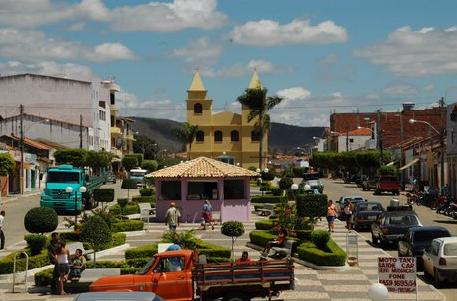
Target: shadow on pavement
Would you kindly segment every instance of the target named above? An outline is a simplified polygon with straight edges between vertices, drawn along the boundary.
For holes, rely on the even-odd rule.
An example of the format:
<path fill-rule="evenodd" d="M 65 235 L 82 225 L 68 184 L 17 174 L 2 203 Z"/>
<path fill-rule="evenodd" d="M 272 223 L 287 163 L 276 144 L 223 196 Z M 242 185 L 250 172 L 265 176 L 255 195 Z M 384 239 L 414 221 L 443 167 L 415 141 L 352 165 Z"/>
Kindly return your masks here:
<path fill-rule="evenodd" d="M 434 222 L 438 223 L 447 224 L 457 224 L 457 220 L 434 220 Z"/>
<path fill-rule="evenodd" d="M 418 274 L 417 272 L 417 278 L 421 279 L 424 283 L 428 284 L 433 286 L 433 283 L 434 279 L 429 275 L 424 274 L 423 272 L 419 272 Z M 452 283 L 448 282 L 445 282 L 440 289 L 440 290 L 453 289 L 457 288 L 457 284 L 456 282 Z"/>

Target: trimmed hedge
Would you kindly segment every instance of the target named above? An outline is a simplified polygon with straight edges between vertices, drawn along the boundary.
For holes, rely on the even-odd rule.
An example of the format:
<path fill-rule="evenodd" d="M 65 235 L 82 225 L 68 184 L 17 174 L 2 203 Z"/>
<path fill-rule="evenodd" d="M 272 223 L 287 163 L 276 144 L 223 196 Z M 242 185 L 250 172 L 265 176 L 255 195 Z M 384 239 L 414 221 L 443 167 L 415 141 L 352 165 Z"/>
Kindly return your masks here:
<path fill-rule="evenodd" d="M 135 274 L 135 273 L 140 271 L 142 269 L 140 268 L 133 268 L 129 267 L 127 268 L 121 268 L 120 273 L 122 275 L 131 274 Z"/>
<path fill-rule="evenodd" d="M 325 250 L 327 244 L 330 239 L 330 234 L 328 231 L 322 230 L 313 230 L 311 234 L 311 241 L 319 248 L 323 250 Z"/>
<path fill-rule="evenodd" d="M 128 215 L 133 214 L 140 213 L 140 210 L 138 204 L 132 203 L 134 204 L 129 204 L 124 208 L 122 212 L 124 215 Z M 109 212 L 113 214 L 114 215 L 120 215 L 121 213 L 121 209 L 119 205 L 117 204 L 116 204 L 111 207 L 110 206 Z"/>
<path fill-rule="evenodd" d="M 220 246 L 212 244 L 200 240 L 198 241 L 197 242 L 197 246 L 199 249 L 199 253 L 203 255 L 206 255 L 206 257 L 221 258 L 225 258 L 230 261 L 231 254 L 231 250 L 227 248 Z"/>
<path fill-rule="evenodd" d="M 256 221 L 255 224 L 255 229 L 258 230 L 268 230 L 272 229 L 275 223 L 279 221 L 272 219 L 263 219 L 259 221 Z"/>
<path fill-rule="evenodd" d="M 327 210 L 327 195 L 323 194 L 315 195 L 317 194 L 300 194 L 296 196 L 296 202 L 297 214 L 302 217 L 307 217 L 316 218 L 326 216 Z"/>
<path fill-rule="evenodd" d="M 79 232 L 72 231 L 70 232 L 63 232 L 59 233 L 59 235 L 60 239 L 66 242 L 75 242 L 80 240 L 79 233 Z M 50 240 L 50 235 L 49 238 Z"/>
<path fill-rule="evenodd" d="M 154 194 L 154 189 L 152 188 L 148 188 L 146 187 L 141 189 L 140 188 L 139 192 L 141 196 L 153 196 Z"/>
<path fill-rule="evenodd" d="M 303 241 L 307 241 L 311 240 L 311 236 L 312 230 L 295 230 L 296 236 L 298 240 Z"/>
<path fill-rule="evenodd" d="M 273 234 L 268 231 L 260 230 L 254 230 L 249 233 L 250 241 L 254 244 L 263 247 L 265 247 L 268 242 L 276 239 L 276 235 Z"/>
<path fill-rule="evenodd" d="M 259 195 L 261 196 L 252 196 L 251 201 L 253 203 L 276 203 L 287 202 L 287 198 L 282 196 L 266 195 L 263 196 Z"/>
<path fill-rule="evenodd" d="M 118 261 L 104 260 L 98 261 L 98 259 L 95 266 L 93 261 L 90 261 L 86 263 L 86 267 L 89 269 L 95 268 L 121 268 L 128 267 L 128 264 L 124 261 Z"/>
<path fill-rule="evenodd" d="M 31 233 L 46 233 L 54 231 L 58 225 L 58 216 L 55 210 L 51 208 L 43 207 L 36 207 L 29 210 L 26 214 L 24 218 L 24 225 L 27 231 Z"/>
<path fill-rule="evenodd" d="M 157 242 L 152 244 L 143 246 L 129 249 L 125 251 L 125 258 L 126 260 L 138 258 L 150 258 L 154 256 L 158 251 L 158 246 Z"/>
<path fill-rule="evenodd" d="M 298 255 L 300 259 L 307 261 L 319 266 L 344 266 L 346 261 L 346 254 L 334 241 L 330 239 L 327 243 L 327 250 L 322 250 L 317 247 L 314 243 L 310 241 L 302 243 L 297 249 Z"/>
<path fill-rule="evenodd" d="M 156 200 L 155 196 L 133 196 L 132 198 L 132 202 L 141 203 L 150 203 L 155 206 Z"/>
<path fill-rule="evenodd" d="M 35 285 L 39 287 L 45 287 L 50 285 L 52 280 L 53 268 L 51 268 L 35 273 L 34 276 Z"/>
<path fill-rule="evenodd" d="M 47 252 L 47 250 L 43 250 L 40 254 L 33 256 L 29 256 L 29 269 L 39 268 L 50 264 Z M 9 274 L 13 272 L 13 263 L 14 257 L 17 252 L 15 252 L 6 256 L 0 260 L 0 274 Z M 21 255 L 17 260 L 16 265 L 16 271 L 25 271 L 25 256 Z"/>
<path fill-rule="evenodd" d="M 111 248 L 125 244 L 126 240 L 126 234 L 124 233 L 118 232 L 120 233 L 112 233 L 112 237 L 111 242 L 104 244 L 102 244 L 98 250 L 99 251 Z M 89 243 L 83 242 L 83 247 L 87 250 L 91 249 L 91 247 Z"/>
<path fill-rule="evenodd" d="M 126 261 L 128 266 L 134 268 L 141 268 L 145 266 L 151 259 L 151 257 L 147 258 L 138 258 L 130 259 Z"/>
<path fill-rule="evenodd" d="M 29 234 L 24 236 L 25 241 L 26 239 L 27 244 L 31 251 L 31 255 L 35 255 L 40 254 L 43 249 L 45 248 L 47 240 L 47 238 L 45 235 L 37 234 Z"/>
<path fill-rule="evenodd" d="M 114 232 L 121 232 L 134 231 L 138 231 L 143 230 L 144 226 L 144 222 L 139 220 L 124 220 L 126 221 L 122 221 L 114 223 L 112 225 L 111 231 Z"/>

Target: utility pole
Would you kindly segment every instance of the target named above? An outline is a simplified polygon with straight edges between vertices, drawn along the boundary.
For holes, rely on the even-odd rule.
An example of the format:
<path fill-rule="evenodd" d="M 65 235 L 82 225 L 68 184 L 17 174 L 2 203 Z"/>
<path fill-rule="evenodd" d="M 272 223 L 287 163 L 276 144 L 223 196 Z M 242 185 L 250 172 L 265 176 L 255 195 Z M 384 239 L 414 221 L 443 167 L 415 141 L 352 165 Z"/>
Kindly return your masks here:
<path fill-rule="evenodd" d="M 347 126 L 346 133 L 346 152 L 350 151 L 349 150 L 349 129 Z"/>
<path fill-rule="evenodd" d="M 81 113 L 80 116 L 80 126 L 79 130 L 80 130 L 79 136 L 80 140 L 79 148 L 82 149 L 83 147 L 83 118 Z"/>
<path fill-rule="evenodd" d="M 402 144 L 404 140 L 404 126 L 403 122 L 404 114 L 404 109 L 402 109 L 402 111 L 400 113 L 400 167 L 404 166 L 404 161 L 405 163 L 404 157 L 404 153 L 402 147 L 403 147 Z M 404 179 L 405 177 L 404 170 L 401 170 L 400 173 L 400 184 L 402 188 L 403 190 L 404 188 Z"/>
<path fill-rule="evenodd" d="M 21 155 L 20 174 L 20 193 L 23 194 L 24 192 L 24 128 L 23 121 L 24 107 L 21 103 L 20 108 L 20 151 Z"/>
<path fill-rule="evenodd" d="M 439 101 L 440 115 L 441 119 L 440 138 L 439 136 L 440 142 L 440 148 L 441 152 L 440 157 L 440 185 L 442 190 L 445 185 L 445 181 L 444 180 L 445 174 L 444 169 L 445 145 L 445 141 L 444 141 L 446 137 L 445 132 L 446 132 L 445 123 L 444 121 L 446 117 L 445 110 L 445 106 L 444 97 L 441 97 Z"/>
<path fill-rule="evenodd" d="M 378 137 L 378 145 L 380 152 L 380 156 L 379 160 L 380 162 L 380 166 L 384 165 L 383 164 L 383 147 L 382 134 L 381 115 L 381 111 L 379 108 L 377 111 L 377 119 L 378 125 L 377 123 Z"/>

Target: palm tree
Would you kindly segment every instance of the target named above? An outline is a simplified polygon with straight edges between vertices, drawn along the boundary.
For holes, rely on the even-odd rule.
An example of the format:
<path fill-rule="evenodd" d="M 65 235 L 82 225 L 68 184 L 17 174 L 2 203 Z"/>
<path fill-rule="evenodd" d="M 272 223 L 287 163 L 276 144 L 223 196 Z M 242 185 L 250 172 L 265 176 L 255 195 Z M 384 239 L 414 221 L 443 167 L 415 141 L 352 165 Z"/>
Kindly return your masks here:
<path fill-rule="evenodd" d="M 238 101 L 249 109 L 248 122 L 250 122 L 254 119 L 257 118 L 255 125 L 258 131 L 260 136 L 259 153 L 259 168 L 262 169 L 263 165 L 263 141 L 265 134 L 270 128 L 270 117 L 268 112 L 277 105 L 284 99 L 278 96 L 268 97 L 266 88 L 259 87 L 254 89 L 250 88 L 246 89 L 244 94 L 238 97 Z"/>
<path fill-rule="evenodd" d="M 193 125 L 187 122 L 184 122 L 182 128 L 176 129 L 173 130 L 173 131 L 175 135 L 180 141 L 188 146 L 187 157 L 188 161 L 190 158 L 191 146 L 196 136 L 198 127 L 197 125 Z"/>

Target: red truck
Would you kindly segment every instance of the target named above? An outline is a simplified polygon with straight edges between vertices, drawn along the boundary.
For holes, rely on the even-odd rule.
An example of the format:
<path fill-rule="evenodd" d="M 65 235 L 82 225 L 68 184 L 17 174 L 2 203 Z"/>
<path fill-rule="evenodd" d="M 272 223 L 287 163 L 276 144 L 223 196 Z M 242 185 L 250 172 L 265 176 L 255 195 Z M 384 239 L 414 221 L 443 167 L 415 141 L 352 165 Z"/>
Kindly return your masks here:
<path fill-rule="evenodd" d="M 383 192 L 390 192 L 394 195 L 399 195 L 400 191 L 400 185 L 398 177 L 393 175 L 382 175 L 380 176 L 379 176 L 376 183 L 375 194 L 380 194 Z"/>
<path fill-rule="evenodd" d="M 247 301 L 257 297 L 268 298 L 278 296 L 281 291 L 294 289 L 294 270 L 293 263 L 290 259 L 282 260 L 261 261 L 238 265 L 229 263 L 215 264 L 195 264 L 195 257 L 193 252 L 189 250 L 181 250 L 177 251 L 169 251 L 157 254 L 153 258 L 138 274 L 103 277 L 90 284 L 90 292 L 107 292 L 151 291 L 168 301 L 189 301 L 198 300 L 203 301 L 221 298 L 225 301 Z"/>

